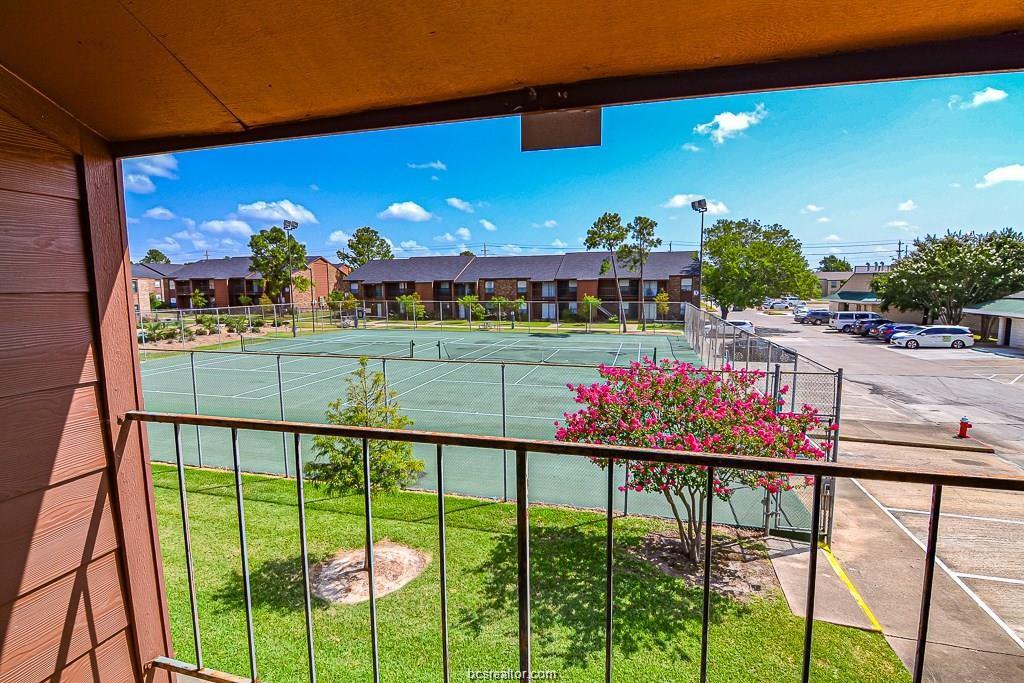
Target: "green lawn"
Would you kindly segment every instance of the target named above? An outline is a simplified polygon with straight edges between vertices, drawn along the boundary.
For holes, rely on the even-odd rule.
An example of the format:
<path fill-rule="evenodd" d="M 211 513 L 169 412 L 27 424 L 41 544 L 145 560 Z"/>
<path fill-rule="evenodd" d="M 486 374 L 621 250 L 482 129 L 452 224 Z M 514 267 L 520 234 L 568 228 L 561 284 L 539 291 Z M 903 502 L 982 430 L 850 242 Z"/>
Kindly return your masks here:
<path fill-rule="evenodd" d="M 534 668 L 559 671 L 561 681 L 594 681 L 603 678 L 604 517 L 595 513 L 547 507 L 531 508 Z M 515 505 L 463 498 L 447 499 L 450 636 L 453 680 L 465 679 L 467 670 L 514 669 L 517 664 Z M 699 669 L 701 591 L 668 577 L 627 552 L 660 522 L 633 517 L 617 521 L 615 653 L 616 681 L 696 681 Z M 245 474 L 244 483 L 260 680 L 271 682 L 307 680 L 294 481 Z M 380 497 L 374 504 L 375 536 L 423 549 L 433 558 L 422 576 L 378 602 L 382 681 L 437 681 L 440 663 L 436 496 L 416 492 Z M 188 469 L 187 482 L 206 666 L 248 676 L 235 504 L 231 473 Z M 777 681 L 798 679 L 804 620 L 791 615 L 781 594 L 746 604 L 715 596 L 709 649 L 711 681 Z M 910 678 L 881 635 L 819 623 L 815 631 L 813 680 L 898 682 Z M 367 605 L 339 606 L 316 601 L 313 608 L 320 681 L 363 681 L 371 679 Z M 153 465 L 157 507 L 176 656 L 194 661 L 175 472 L 167 465 Z M 359 547 L 364 539 L 361 496 L 329 499 L 307 486 L 308 545 L 314 562 L 340 549 Z"/>

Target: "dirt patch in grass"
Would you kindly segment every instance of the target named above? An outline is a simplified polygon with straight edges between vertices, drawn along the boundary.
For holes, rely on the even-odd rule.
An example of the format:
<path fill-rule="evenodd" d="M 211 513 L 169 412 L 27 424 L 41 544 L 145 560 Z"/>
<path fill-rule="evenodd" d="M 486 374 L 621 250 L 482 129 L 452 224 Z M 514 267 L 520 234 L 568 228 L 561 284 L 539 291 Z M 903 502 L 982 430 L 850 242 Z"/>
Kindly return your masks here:
<path fill-rule="evenodd" d="M 312 589 L 316 596 L 331 603 L 353 604 L 369 600 L 369 582 L 365 564 L 365 549 L 341 550 L 333 556 L 313 566 L 311 574 Z M 419 575 L 430 561 L 430 556 L 424 552 L 386 540 L 374 543 L 374 585 L 376 598 L 380 598 L 401 588 Z"/>
<path fill-rule="evenodd" d="M 780 588 L 779 582 L 770 561 L 760 532 L 714 525 L 713 532 L 711 584 L 712 590 L 722 595 L 743 601 L 766 594 Z M 700 562 L 695 564 L 686 559 L 677 536 L 667 532 L 655 531 L 645 537 L 640 547 L 630 549 L 630 553 L 654 565 L 666 575 L 682 579 L 692 586 L 703 587 L 703 555 Z"/>

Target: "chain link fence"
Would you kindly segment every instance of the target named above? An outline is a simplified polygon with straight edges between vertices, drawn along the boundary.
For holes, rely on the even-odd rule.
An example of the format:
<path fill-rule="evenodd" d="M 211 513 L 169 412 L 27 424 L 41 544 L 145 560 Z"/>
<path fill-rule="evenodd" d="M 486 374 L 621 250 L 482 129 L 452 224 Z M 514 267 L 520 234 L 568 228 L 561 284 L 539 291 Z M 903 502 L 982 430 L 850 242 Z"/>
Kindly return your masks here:
<path fill-rule="evenodd" d="M 553 439 L 556 421 L 578 408 L 568 384 L 590 384 L 602 380 L 595 365 L 451 360 L 412 355 L 378 356 L 368 359 L 369 370 L 382 372 L 403 414 L 412 419 L 414 429 L 536 439 Z M 151 351 L 143 364 L 143 385 L 147 410 L 324 423 L 328 404 L 344 396 L 347 380 L 358 367 L 360 357 L 349 355 L 254 352 L 250 351 Z M 600 509 L 606 504 L 606 474 L 594 463 L 575 457 L 537 454 L 530 458 L 531 500 L 541 503 Z M 446 487 L 451 493 L 502 500 L 514 498 L 514 454 L 454 446 L 446 451 Z M 808 527 L 810 493 L 795 489 L 769 500 L 761 490 L 740 489 L 729 501 L 715 501 L 715 520 L 739 526 L 799 531 Z M 282 435 L 248 431 L 240 433 L 243 468 L 249 471 L 289 476 L 289 446 Z M 211 467 L 231 467 L 231 447 L 226 430 L 187 428 L 182 431 L 183 456 L 188 464 Z M 776 369 L 767 378 L 767 391 L 784 397 L 785 381 L 802 388 L 805 395 L 814 393 L 823 415 L 838 415 L 837 394 L 826 397 L 830 379 L 823 373 Z M 617 492 L 615 508 L 624 513 L 671 517 L 671 510 L 663 495 L 626 490 Z M 148 425 L 152 458 L 173 461 L 173 435 L 168 425 Z M 431 446 L 414 445 L 414 454 L 426 467 L 415 488 L 432 491 L 436 486 L 435 460 Z M 302 444 L 306 461 L 316 458 L 311 438 Z M 621 487 L 629 485 L 624 466 L 616 474 Z M 825 434 L 831 445 L 835 432 Z"/>

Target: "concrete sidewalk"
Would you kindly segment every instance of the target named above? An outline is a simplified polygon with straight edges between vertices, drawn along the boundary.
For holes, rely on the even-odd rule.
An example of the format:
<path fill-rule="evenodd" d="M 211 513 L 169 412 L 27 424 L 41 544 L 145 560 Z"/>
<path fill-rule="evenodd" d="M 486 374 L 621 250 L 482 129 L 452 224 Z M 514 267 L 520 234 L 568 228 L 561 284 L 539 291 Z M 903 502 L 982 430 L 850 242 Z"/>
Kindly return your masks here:
<path fill-rule="evenodd" d="M 894 445 L 909 447 L 916 444 L 922 447 L 950 450 L 993 453 L 993 447 L 974 438 L 962 439 L 954 438 L 958 428 L 958 424 L 947 424 L 895 422 L 849 419 L 843 418 L 841 423 L 840 442 L 845 438 L 853 442 L 863 439 L 890 443 Z"/>

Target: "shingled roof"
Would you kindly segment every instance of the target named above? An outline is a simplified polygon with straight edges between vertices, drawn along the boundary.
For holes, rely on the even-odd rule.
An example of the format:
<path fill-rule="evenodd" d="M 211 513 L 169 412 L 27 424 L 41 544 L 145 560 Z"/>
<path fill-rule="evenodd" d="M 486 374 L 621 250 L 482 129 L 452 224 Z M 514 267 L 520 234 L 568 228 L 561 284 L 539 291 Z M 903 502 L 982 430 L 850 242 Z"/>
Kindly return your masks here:
<path fill-rule="evenodd" d="M 384 282 L 396 282 L 405 281 L 418 282 L 451 281 L 456 279 L 459 275 L 474 259 L 469 256 L 422 256 L 401 259 L 373 260 L 352 271 L 347 279 L 351 281 L 359 281 L 369 284 L 378 284 Z"/>
<path fill-rule="evenodd" d="M 535 281 L 549 281 L 554 280 L 562 260 L 562 255 L 537 255 L 533 256 L 509 256 L 483 257 L 474 259 L 457 278 L 457 282 L 475 282 L 481 279 L 527 279 Z"/>
<path fill-rule="evenodd" d="M 132 277 L 139 278 L 143 278 L 160 279 L 172 276 L 178 269 L 182 268 L 182 264 L 142 263 L 132 263 Z"/>
<path fill-rule="evenodd" d="M 697 275 L 696 252 L 652 252 L 644 269 L 644 278 L 654 280 L 666 280 L 672 275 Z M 604 252 L 573 252 L 564 254 L 555 279 L 579 279 L 587 280 L 605 277 L 612 277 L 611 271 L 601 274 L 601 264 L 609 257 Z M 620 277 L 638 277 L 640 273 L 630 270 L 619 262 L 617 271 Z"/>

